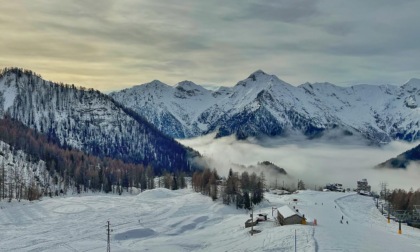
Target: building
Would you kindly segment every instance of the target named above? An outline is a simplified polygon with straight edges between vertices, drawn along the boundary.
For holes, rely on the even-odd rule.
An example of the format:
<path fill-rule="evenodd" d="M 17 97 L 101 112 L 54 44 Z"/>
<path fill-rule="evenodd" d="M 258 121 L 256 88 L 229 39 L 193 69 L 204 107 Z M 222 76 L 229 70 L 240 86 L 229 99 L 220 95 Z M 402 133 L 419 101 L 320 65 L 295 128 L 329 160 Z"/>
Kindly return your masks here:
<path fill-rule="evenodd" d="M 299 213 L 298 210 L 293 209 L 287 205 L 277 208 L 277 219 L 279 224 L 281 225 L 285 225 L 300 224 L 305 223 L 306 219 L 303 214 Z"/>
<path fill-rule="evenodd" d="M 356 191 L 360 193 L 361 192 L 369 192 L 371 191 L 371 187 L 368 183 L 367 179 L 363 179 L 359 181 L 357 181 L 357 189 Z"/>
<path fill-rule="evenodd" d="M 285 190 L 276 189 L 272 189 L 271 191 L 273 194 L 280 195 L 286 195 L 291 194 L 289 191 Z"/>
<path fill-rule="evenodd" d="M 325 190 L 326 189 L 330 191 L 334 191 L 343 192 L 346 190 L 342 187 L 342 184 L 338 183 L 334 183 L 332 184 L 328 184 L 325 186 Z"/>

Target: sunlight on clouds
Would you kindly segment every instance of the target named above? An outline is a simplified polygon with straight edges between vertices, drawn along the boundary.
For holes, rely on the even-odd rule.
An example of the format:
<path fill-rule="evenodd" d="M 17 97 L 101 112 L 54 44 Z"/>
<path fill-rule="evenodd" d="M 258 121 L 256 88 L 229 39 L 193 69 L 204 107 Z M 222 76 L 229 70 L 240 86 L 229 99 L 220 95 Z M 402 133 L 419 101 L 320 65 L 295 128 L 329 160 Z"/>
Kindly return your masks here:
<path fill-rule="evenodd" d="M 204 84 L 231 86 L 259 68 L 274 74 L 295 85 L 306 82 L 327 81 L 339 84 L 360 82 L 401 84 L 407 79 L 420 76 L 418 61 L 420 54 L 418 42 L 420 29 L 416 21 L 419 1 L 399 1 L 397 9 L 392 1 L 332 1 L 320 0 L 278 1 L 236 0 L 227 2 L 219 0 L 209 1 L 185 0 L 182 4 L 167 0 L 160 1 L 148 0 L 59 1 L 47 0 L 34 1 L 23 0 L 19 1 L 4 1 L 0 6 L 0 28 L 2 35 L 0 42 L 0 67 L 16 66 L 31 69 L 53 81 L 73 83 L 106 91 L 115 90 L 157 79 L 169 84 L 174 84 L 185 79 Z"/>

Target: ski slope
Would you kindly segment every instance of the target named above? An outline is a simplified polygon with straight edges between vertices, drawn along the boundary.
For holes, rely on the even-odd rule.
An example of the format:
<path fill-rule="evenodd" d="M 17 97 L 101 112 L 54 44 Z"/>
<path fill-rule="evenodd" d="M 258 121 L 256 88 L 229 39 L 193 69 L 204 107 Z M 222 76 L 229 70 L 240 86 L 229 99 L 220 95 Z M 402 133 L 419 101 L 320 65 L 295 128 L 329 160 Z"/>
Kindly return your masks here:
<path fill-rule="evenodd" d="M 136 195 L 101 195 L 69 196 L 61 198 L 45 198 L 41 201 L 33 202 L 0 202 L 0 251 L 106 251 L 106 223 L 109 219 L 113 231 L 111 235 L 111 251 L 294 251 L 296 231 L 297 251 L 420 251 L 420 230 L 403 226 L 403 235 L 397 235 L 398 223 L 387 224 L 386 220 L 375 207 L 372 198 L 357 195 L 353 193 L 302 191 L 297 194 L 282 196 L 266 193 L 267 201 L 255 208 L 254 213 L 268 213 L 269 221 L 260 223 L 254 228 L 262 232 L 251 236 L 243 223 L 250 217 L 246 210 L 238 210 L 231 206 L 227 206 L 188 189 L 173 191 L 162 189 L 155 189 Z M 292 204 L 310 219 L 317 218 L 318 226 L 304 225 L 276 226 L 272 216 L 272 207 L 278 207 L 286 204 Z M 342 216 L 349 224 L 339 223 Z"/>

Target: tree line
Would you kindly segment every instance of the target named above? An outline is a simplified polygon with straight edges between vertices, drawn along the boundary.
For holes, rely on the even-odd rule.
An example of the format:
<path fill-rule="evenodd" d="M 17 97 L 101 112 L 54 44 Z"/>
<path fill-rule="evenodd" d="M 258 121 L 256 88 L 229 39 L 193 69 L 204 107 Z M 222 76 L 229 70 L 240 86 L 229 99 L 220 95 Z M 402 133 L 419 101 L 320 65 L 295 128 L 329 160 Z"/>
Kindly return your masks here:
<path fill-rule="evenodd" d="M 420 188 L 415 191 L 412 189 L 408 191 L 406 191 L 403 189 L 395 189 L 387 196 L 388 200 L 392 206 L 395 210 L 415 210 L 413 206 L 418 205 L 420 206 Z"/>
<path fill-rule="evenodd" d="M 27 154 L 26 161 L 30 163 L 36 163 L 42 160 L 45 162 L 45 170 L 44 174 L 35 175 L 33 181 L 23 181 L 22 165 L 14 163 L 8 164 L 14 167 L 13 173 L 22 175 L 7 175 L 7 172 L 11 173 L 10 169 L 5 170 L 5 163 L 0 168 L 0 195 L 4 197 L 20 197 L 20 191 L 30 187 L 33 189 L 33 193 L 29 193 L 26 197 L 31 200 L 35 199 L 42 195 L 57 195 L 61 193 L 66 193 L 70 189 L 76 192 L 91 191 L 98 191 L 120 193 L 124 190 L 128 191 L 130 187 L 136 187 L 142 190 L 151 189 L 155 187 L 154 179 L 155 175 L 153 167 L 149 165 L 145 167 L 141 164 L 126 163 L 122 161 L 106 157 L 99 157 L 92 155 L 70 148 L 62 148 L 56 143 L 49 141 L 48 137 L 38 133 L 19 122 L 6 116 L 4 119 L 0 119 L 0 140 L 4 142 L 10 146 L 10 150 L 15 156 L 20 149 Z"/>
<path fill-rule="evenodd" d="M 215 169 L 211 170 L 206 168 L 201 171 L 195 171 L 192 177 L 192 186 L 195 191 L 209 196 L 214 200 L 222 198 L 223 203 L 228 205 L 235 204 L 237 208 L 251 209 L 252 204 L 258 204 L 264 199 L 265 177 L 263 172 L 258 176 L 254 171 L 250 174 L 246 171 L 241 173 L 235 172 L 230 168 L 228 176 L 225 180 L 220 177 Z"/>

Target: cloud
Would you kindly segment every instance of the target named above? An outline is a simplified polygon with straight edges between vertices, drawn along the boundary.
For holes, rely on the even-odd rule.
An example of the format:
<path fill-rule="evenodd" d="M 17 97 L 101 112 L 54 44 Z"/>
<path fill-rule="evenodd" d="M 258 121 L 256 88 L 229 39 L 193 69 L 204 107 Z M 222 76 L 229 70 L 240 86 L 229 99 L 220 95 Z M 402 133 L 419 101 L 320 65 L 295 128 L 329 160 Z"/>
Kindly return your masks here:
<path fill-rule="evenodd" d="M 243 12 L 241 12 L 240 17 L 246 19 L 253 18 L 265 20 L 270 21 L 278 21 L 282 22 L 291 23 L 298 22 L 302 20 L 305 20 L 320 13 L 317 7 L 318 0 L 298 0 L 292 1 L 284 0 L 280 0 L 258 1 L 253 0 L 251 1 L 244 1 L 247 3 L 245 8 Z"/>
<path fill-rule="evenodd" d="M 23 0 L 19 1 L 7 1 L 1 4 L 0 30 L 2 35 L 0 42 L 0 67 L 15 66 L 28 68 L 37 72 L 48 79 L 96 88 L 104 91 L 115 90 L 156 79 L 171 84 L 187 79 L 200 83 L 231 86 L 257 69 L 262 69 L 296 85 L 306 82 L 327 81 L 337 84 L 362 81 L 370 83 L 384 82 L 401 84 L 410 77 L 420 77 L 420 46 L 417 42 L 420 38 L 420 28 L 417 23 L 420 1 L 353 1 L 301 0 L 293 1 L 279 0 L 259 1 L 255 0 L 209 1 L 185 0 L 181 4 L 168 0 L 156 1 L 152 0 L 90 1 L 73 0 L 62 2 L 47 0 L 34 1 Z"/>
<path fill-rule="evenodd" d="M 366 145 L 358 139 L 347 138 L 340 143 L 329 137 L 308 141 L 303 137 L 295 136 L 291 138 L 275 138 L 267 139 L 262 142 L 256 140 L 238 141 L 233 137 L 214 139 L 214 134 L 192 139 L 180 140 L 182 144 L 192 147 L 202 153 L 209 163 L 218 170 L 220 174 L 226 176 L 230 168 L 235 166 L 231 164 L 253 165 L 262 161 L 269 161 L 285 169 L 289 177 L 281 176 L 271 172 L 269 177 L 271 185 L 277 179 L 279 183 L 284 180 L 286 185 L 296 184 L 298 179 L 302 179 L 309 188 L 313 189 L 319 186 L 323 186 L 327 183 L 341 183 L 347 188 L 355 188 L 357 179 L 367 178 L 374 189 L 378 190 L 380 182 L 385 181 L 393 188 L 417 189 L 419 186 L 418 182 L 420 178 L 420 165 L 413 164 L 406 170 L 374 169 L 374 166 L 413 147 L 419 143 L 394 142 L 382 147 Z"/>

